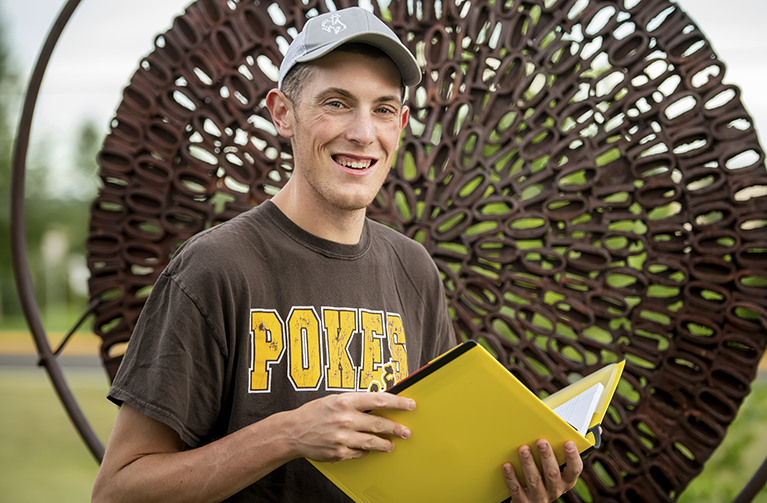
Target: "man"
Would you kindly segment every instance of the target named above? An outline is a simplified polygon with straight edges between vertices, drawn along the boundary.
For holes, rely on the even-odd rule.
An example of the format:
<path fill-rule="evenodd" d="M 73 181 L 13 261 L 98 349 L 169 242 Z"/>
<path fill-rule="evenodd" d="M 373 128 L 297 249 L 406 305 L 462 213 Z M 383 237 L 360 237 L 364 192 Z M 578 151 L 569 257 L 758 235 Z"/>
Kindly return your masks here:
<path fill-rule="evenodd" d="M 413 56 L 381 21 L 363 9 L 354 8 L 312 18 L 289 48 L 280 70 L 279 88 L 269 92 L 266 101 L 279 134 L 291 140 L 295 168 L 290 179 L 273 199 L 226 223 L 195 236 L 178 251 L 151 293 L 109 397 L 122 405 L 94 488 L 93 501 L 348 501 L 346 496 L 305 460 L 338 461 L 362 457 L 371 450 L 390 452 L 396 444 L 384 436 L 407 440 L 412 433 L 407 427 L 364 412 L 373 409 L 412 410 L 417 404 L 405 397 L 365 391 L 385 388 L 448 349 L 454 341 L 439 273 L 423 247 L 364 216 L 386 177 L 410 112 L 404 104 L 404 87 L 420 82 L 420 70 Z M 561 473 L 548 443 L 540 441 L 545 477 L 540 476 L 526 445 L 521 450 L 528 490 L 523 490 L 509 467 L 502 468 L 514 501 L 550 501 L 573 487 L 582 466 L 578 452 L 566 452 L 568 466 Z"/>

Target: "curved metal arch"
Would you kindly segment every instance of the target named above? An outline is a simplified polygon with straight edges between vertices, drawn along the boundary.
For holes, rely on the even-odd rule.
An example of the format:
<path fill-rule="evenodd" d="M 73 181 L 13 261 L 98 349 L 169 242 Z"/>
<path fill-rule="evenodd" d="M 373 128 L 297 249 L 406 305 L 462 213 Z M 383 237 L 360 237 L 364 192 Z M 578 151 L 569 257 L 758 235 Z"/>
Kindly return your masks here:
<path fill-rule="evenodd" d="M 64 28 L 79 4 L 81 0 L 69 0 L 64 6 L 50 31 L 36 63 L 27 89 L 14 147 L 11 194 L 11 244 L 15 279 L 22 307 L 37 348 L 39 359 L 38 364 L 46 369 L 54 387 L 65 409 L 83 440 L 99 463 L 103 458 L 104 446 L 93 430 L 78 404 L 68 385 L 61 366 L 56 357 L 58 352 L 54 353 L 47 339 L 32 285 L 27 255 L 24 213 L 24 196 L 26 161 L 32 120 L 43 77 L 53 51 Z"/>

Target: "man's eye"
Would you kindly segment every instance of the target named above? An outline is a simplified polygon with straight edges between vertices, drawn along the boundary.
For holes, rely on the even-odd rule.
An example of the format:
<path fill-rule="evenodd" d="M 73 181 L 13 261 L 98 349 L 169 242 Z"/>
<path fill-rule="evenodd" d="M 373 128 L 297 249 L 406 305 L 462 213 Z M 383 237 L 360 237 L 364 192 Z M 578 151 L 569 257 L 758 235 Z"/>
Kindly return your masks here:
<path fill-rule="evenodd" d="M 384 114 L 392 114 L 395 112 L 391 109 L 386 107 L 382 107 L 378 109 L 378 112 Z"/>
<path fill-rule="evenodd" d="M 339 101 L 332 101 L 328 103 L 329 105 L 330 106 L 336 108 L 340 108 L 344 105 Z"/>

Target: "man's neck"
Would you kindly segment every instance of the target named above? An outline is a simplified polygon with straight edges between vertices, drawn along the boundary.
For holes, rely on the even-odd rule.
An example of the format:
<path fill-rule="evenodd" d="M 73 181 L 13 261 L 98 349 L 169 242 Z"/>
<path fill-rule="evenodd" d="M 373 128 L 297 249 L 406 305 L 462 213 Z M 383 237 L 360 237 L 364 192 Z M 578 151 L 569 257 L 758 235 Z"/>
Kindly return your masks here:
<path fill-rule="evenodd" d="M 315 193 L 311 195 L 302 193 L 291 179 L 271 200 L 290 220 L 304 230 L 320 238 L 343 244 L 357 244 L 360 240 L 365 221 L 366 209 L 352 210 L 343 210 L 332 206 L 323 201 L 318 201 Z"/>

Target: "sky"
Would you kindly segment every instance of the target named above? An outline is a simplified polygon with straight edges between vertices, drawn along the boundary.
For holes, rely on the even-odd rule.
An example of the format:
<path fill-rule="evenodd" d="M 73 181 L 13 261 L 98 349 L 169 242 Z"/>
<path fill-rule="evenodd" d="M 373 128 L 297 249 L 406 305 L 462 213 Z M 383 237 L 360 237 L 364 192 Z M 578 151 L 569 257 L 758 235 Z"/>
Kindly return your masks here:
<path fill-rule="evenodd" d="M 169 29 L 174 18 L 183 12 L 190 0 L 82 0 L 60 38 L 45 74 L 33 120 L 28 165 L 42 158 L 53 168 L 53 187 L 75 197 L 82 191 L 72 185 L 75 178 L 69 176 L 76 158 L 73 148 L 80 126 L 86 121 L 91 121 L 105 135 L 122 96 L 122 89 L 127 85 L 141 58 L 152 50 L 155 36 Z M 17 115 L 21 111 L 23 96 L 40 51 L 52 26 L 66 2 L 62 0 L 0 0 L 0 23 L 5 41 L 10 45 L 12 62 L 20 74 L 23 90 L 14 99 Z"/>
<path fill-rule="evenodd" d="M 66 189 L 66 173 L 75 158 L 71 148 L 78 127 L 84 120 L 91 120 L 106 134 L 108 126 L 121 99 L 121 94 L 142 57 L 151 52 L 155 36 L 169 29 L 174 17 L 182 13 L 191 0 L 82 0 L 59 41 L 44 79 L 33 122 L 31 141 L 30 158 L 36 155 L 35 149 L 43 150 L 61 177 L 61 187 Z M 767 80 L 767 39 L 764 35 L 764 21 L 767 17 L 767 2 L 762 0 L 684 0 L 678 2 L 702 30 L 720 58 L 729 67 L 724 82 L 737 84 L 742 90 L 741 99 L 753 117 L 758 132 L 767 131 L 767 100 L 763 96 L 764 84 Z M 21 74 L 21 80 L 26 86 L 41 47 L 65 0 L 0 0 L 0 24 L 11 47 L 13 60 Z M 20 112 L 22 98 L 15 96 Z"/>

